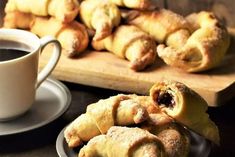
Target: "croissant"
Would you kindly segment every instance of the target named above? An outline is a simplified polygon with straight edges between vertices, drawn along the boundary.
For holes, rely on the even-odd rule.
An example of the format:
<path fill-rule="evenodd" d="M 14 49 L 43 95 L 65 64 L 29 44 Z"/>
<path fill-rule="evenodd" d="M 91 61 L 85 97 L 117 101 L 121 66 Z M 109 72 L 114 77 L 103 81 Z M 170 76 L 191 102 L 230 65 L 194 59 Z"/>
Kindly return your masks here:
<path fill-rule="evenodd" d="M 83 147 L 80 151 L 78 156 L 81 157 L 92 157 L 96 156 L 103 157 L 167 157 L 164 150 L 163 145 L 159 139 L 155 136 L 151 134 L 147 131 L 139 128 L 132 128 L 116 126 L 112 126 L 108 131 L 106 135 L 100 135 L 91 139 L 86 146 Z"/>
<path fill-rule="evenodd" d="M 184 17 L 169 10 L 163 9 L 157 9 L 153 11 L 140 11 L 136 10 L 128 11 L 122 10 L 122 16 L 128 24 L 134 25 L 146 32 L 154 38 L 158 43 L 162 43 L 166 42 L 166 43 L 175 45 L 179 47 L 186 42 L 185 41 L 190 35 L 191 29 L 189 24 L 185 19 Z M 171 38 L 175 38 L 177 39 L 173 43 L 171 39 Z M 174 37 L 170 37 L 169 41 L 167 41 L 170 35 Z"/>
<path fill-rule="evenodd" d="M 156 1 L 154 0 L 107 0 L 121 7 L 123 7 L 135 9 L 148 10 L 152 10 L 156 8 L 157 6 Z"/>
<path fill-rule="evenodd" d="M 95 40 L 100 40 L 110 35 L 112 32 L 113 27 L 115 27 L 119 25 L 121 18 L 120 12 L 118 7 L 114 4 L 109 2 L 110 1 L 103 1 L 95 0 L 97 1 L 91 0 L 82 1 L 82 2 L 80 6 L 80 17 L 83 22 L 88 28 L 93 29 L 96 31 L 95 36 L 92 38 Z"/>
<path fill-rule="evenodd" d="M 125 58 L 130 61 L 130 68 L 136 71 L 139 71 L 154 63 L 156 56 L 156 44 L 155 42 L 149 35 L 138 28 L 134 26 L 128 25 L 122 25 L 118 27 L 117 27 L 113 34 L 109 36 L 102 40 L 96 41 L 92 41 L 92 45 L 94 49 L 99 50 L 105 49 L 113 53 L 122 58 Z"/>
<path fill-rule="evenodd" d="M 34 20 L 35 16 L 32 14 L 24 13 L 17 11 L 13 11 L 15 12 L 10 12 L 6 13 L 5 17 L 4 18 L 3 27 L 6 28 L 14 28 L 29 29 L 30 27 L 31 22 Z"/>
<path fill-rule="evenodd" d="M 174 81 L 164 81 L 154 84 L 150 90 L 150 95 L 152 99 L 160 108 L 161 112 L 165 113 L 174 119 L 178 122 L 184 125 L 190 129 L 203 136 L 214 143 L 219 144 L 220 138 L 218 129 L 214 122 L 210 119 L 208 114 L 206 113 L 208 106 L 206 102 L 202 97 L 182 83 Z"/>
<path fill-rule="evenodd" d="M 147 130 L 154 135 L 155 135 L 160 139 L 164 146 L 165 151 L 168 157 L 188 157 L 189 152 L 190 148 L 190 136 L 187 130 L 181 125 L 174 121 L 175 120 L 162 112 L 157 112 L 159 113 L 154 113 L 149 115 L 149 119 L 144 122 L 143 123 L 141 127 L 143 129 Z"/>
<path fill-rule="evenodd" d="M 4 22 L 3 26 L 9 28 L 17 28 L 28 29 L 39 36 L 52 35 L 58 39 L 69 57 L 72 57 L 77 55 L 84 51 L 87 47 L 89 42 L 89 39 L 87 31 L 84 25 L 76 21 L 72 21 L 72 22 L 65 24 L 52 17 L 49 18 L 45 17 L 39 17 L 32 14 L 20 12 L 19 11 L 16 11 L 12 12 L 7 12 L 5 17 L 4 18 Z"/>
<path fill-rule="evenodd" d="M 78 14 L 79 10 L 79 4 L 78 0 L 8 0 L 8 1 L 5 8 L 5 12 L 20 11 L 20 12 L 31 13 L 38 16 L 48 16 L 48 15 L 52 16 L 61 21 L 67 23 L 73 21 Z"/>
<path fill-rule="evenodd" d="M 86 113 L 81 115 L 77 118 L 69 125 L 66 128 L 64 132 L 64 136 L 67 142 L 69 147 L 75 147 L 80 145 L 84 141 L 89 141 L 93 137 L 102 134 L 106 133 L 110 127 L 116 125 L 121 126 L 125 126 L 133 124 L 137 124 L 140 123 L 148 118 L 148 114 L 147 109 L 144 105 L 142 107 L 141 103 L 144 99 L 148 102 L 150 98 L 148 97 L 140 97 L 140 101 L 138 101 L 138 96 L 134 95 L 127 95 L 119 94 L 119 95 L 111 97 L 107 99 L 101 100 L 96 103 L 88 105 Z M 148 106 L 152 105 L 154 108 L 155 104 L 149 104 Z"/>
<path fill-rule="evenodd" d="M 202 11 L 202 12 L 192 14 L 187 17 L 187 19 L 191 25 L 194 31 L 186 41 L 181 47 L 176 47 L 169 45 L 167 46 L 163 45 L 159 45 L 157 48 L 158 56 L 163 59 L 166 64 L 176 67 L 180 68 L 188 72 L 199 72 L 211 69 L 219 65 L 223 59 L 229 46 L 230 42 L 230 38 L 226 28 L 221 24 L 219 22 L 216 18 L 213 13 L 209 12 Z"/>

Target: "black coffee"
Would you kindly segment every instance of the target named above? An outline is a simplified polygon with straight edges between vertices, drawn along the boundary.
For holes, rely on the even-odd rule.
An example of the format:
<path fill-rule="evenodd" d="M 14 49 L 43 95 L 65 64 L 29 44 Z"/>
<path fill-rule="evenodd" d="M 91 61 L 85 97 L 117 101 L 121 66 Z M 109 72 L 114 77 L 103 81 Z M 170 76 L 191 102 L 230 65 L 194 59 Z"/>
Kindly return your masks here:
<path fill-rule="evenodd" d="M 23 43 L 16 42 L 14 41 L 4 40 L 0 40 L 0 61 L 5 61 L 15 59 L 23 56 L 28 54 L 31 50 L 32 48 L 29 46 Z"/>
<path fill-rule="evenodd" d="M 21 50 L 11 49 L 0 49 L 0 61 L 5 61 L 18 58 L 23 56 L 29 53 L 29 52 Z"/>

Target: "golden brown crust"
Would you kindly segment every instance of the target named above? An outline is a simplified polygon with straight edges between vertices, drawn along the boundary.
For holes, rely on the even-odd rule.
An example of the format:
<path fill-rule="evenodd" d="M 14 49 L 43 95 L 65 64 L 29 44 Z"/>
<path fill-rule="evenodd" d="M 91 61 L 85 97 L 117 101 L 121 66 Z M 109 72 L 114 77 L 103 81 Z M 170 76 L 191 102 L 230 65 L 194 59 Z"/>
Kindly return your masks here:
<path fill-rule="evenodd" d="M 147 130 L 151 133 L 155 135 L 160 139 L 164 146 L 165 150 L 166 153 L 168 157 L 187 157 L 190 149 L 190 136 L 187 130 L 182 126 L 176 122 L 175 121 L 172 117 L 168 116 L 166 113 L 159 111 L 160 112 L 150 114 L 148 120 L 142 123 L 141 128 Z"/>
<path fill-rule="evenodd" d="M 92 45 L 94 49 L 99 50 L 105 49 L 113 53 L 122 58 L 128 59 L 130 62 L 130 66 L 133 70 L 138 71 L 142 70 L 148 66 L 154 63 L 156 56 L 156 46 L 155 42 L 149 35 L 138 28 L 134 26 L 128 25 L 120 25 L 113 33 L 113 34 L 106 38 L 102 40 L 98 41 L 94 41 L 93 40 Z"/>
<path fill-rule="evenodd" d="M 4 20 L 3 27 L 6 28 L 14 28 L 29 29 L 31 24 L 34 20 L 34 15 L 26 13 L 19 12 L 17 11 L 12 11 L 14 12 L 9 12 L 4 16 Z"/>
<path fill-rule="evenodd" d="M 115 4 L 111 3 L 108 1 L 103 1 L 85 0 L 87 1 L 83 1 L 80 6 L 80 17 L 83 22 L 88 28 L 93 29 L 95 30 L 95 34 L 93 38 L 93 40 L 99 40 L 103 39 L 111 34 L 114 27 L 118 26 L 120 23 L 121 17 L 119 9 Z"/>
<path fill-rule="evenodd" d="M 71 23 L 64 23 L 52 17 L 42 17 L 36 16 L 32 14 L 20 12 L 19 11 L 15 11 L 13 12 L 7 12 L 5 17 L 4 26 L 5 27 L 27 29 L 41 37 L 48 35 L 51 35 L 58 39 L 65 51 L 67 56 L 72 57 L 79 55 L 82 52 L 87 48 L 89 41 L 88 33 L 84 25 L 76 21 L 72 21 Z"/>
<path fill-rule="evenodd" d="M 221 25 L 213 14 L 213 13 L 202 11 L 203 12 L 193 14 L 187 17 L 188 20 L 191 25 L 191 27 L 194 31 L 188 38 L 186 41 L 184 38 L 185 44 L 180 47 L 174 47 L 170 45 L 167 46 L 163 45 L 159 45 L 157 49 L 158 56 L 164 60 L 166 64 L 183 69 L 184 71 L 191 72 L 199 72 L 211 69 L 219 65 L 223 59 L 226 52 L 229 46 L 230 42 L 230 38 L 228 33 L 225 27 Z"/>
<path fill-rule="evenodd" d="M 126 126 L 140 123 L 144 121 L 148 118 L 148 114 L 144 104 L 143 107 L 141 103 L 143 98 L 139 100 L 136 95 L 127 95 L 119 94 L 119 95 L 111 97 L 107 99 L 100 100 L 96 103 L 88 105 L 87 109 L 85 114 L 83 114 L 73 121 L 66 129 L 64 133 L 65 138 L 70 148 L 71 147 L 75 147 L 81 144 L 82 141 L 88 141 L 93 137 L 98 135 L 102 133 L 103 134 L 107 132 L 110 127 L 117 125 L 122 126 Z M 154 105 L 155 107 L 155 104 L 149 104 L 149 106 Z"/>
<path fill-rule="evenodd" d="M 67 56 L 72 57 L 78 55 L 86 49 L 88 45 L 89 41 L 89 39 L 88 34 L 84 25 L 76 21 L 67 24 L 63 23 L 52 17 L 50 18 L 36 17 L 34 22 L 31 26 L 30 31 L 40 36 L 51 35 L 55 36 L 60 42 L 62 46 L 66 51 Z"/>
<path fill-rule="evenodd" d="M 52 16 L 61 21 L 67 23 L 73 21 L 77 15 L 79 11 L 79 2 L 76 0 L 44 0 L 40 1 L 22 0 L 8 0 L 8 1 L 5 8 L 5 12 L 20 11 L 20 12 L 29 13 L 39 16 Z"/>
<path fill-rule="evenodd" d="M 167 155 L 169 157 L 188 157 L 189 152 L 190 148 L 190 138 L 189 134 L 186 129 L 185 129 L 181 126 L 180 125 L 175 123 L 171 123 L 167 127 L 156 134 L 163 144 Z"/>
<path fill-rule="evenodd" d="M 146 131 L 139 128 L 133 128 L 121 127 L 113 126 L 115 127 L 111 127 L 106 135 L 101 135 L 96 137 L 89 141 L 87 145 L 82 148 L 79 153 L 79 157 L 100 156 L 114 157 L 118 156 L 123 157 L 143 157 L 141 156 L 150 157 L 166 157 L 163 146 L 160 140 L 155 136 Z"/>
<path fill-rule="evenodd" d="M 174 81 L 163 81 L 165 82 L 160 82 L 153 85 L 150 91 L 150 95 L 155 102 L 159 105 L 161 112 L 165 113 L 177 121 L 177 122 L 181 123 L 187 127 L 208 139 L 217 144 L 219 144 L 220 139 L 219 135 L 219 131 L 217 127 L 214 122 L 210 119 L 208 114 L 206 113 L 208 106 L 206 102 L 202 97 L 182 83 Z"/>
<path fill-rule="evenodd" d="M 108 0 L 111 2 L 119 6 L 133 9 L 148 10 L 152 10 L 156 8 L 157 6 L 156 1 L 152 0 Z"/>
<path fill-rule="evenodd" d="M 136 26 L 140 28 L 144 31 L 151 35 L 158 43 L 164 43 L 168 36 L 173 33 L 181 29 L 184 29 L 190 31 L 190 26 L 184 17 L 169 10 L 163 9 L 156 9 L 158 10 L 150 11 L 140 11 L 134 10 L 136 11 L 131 11 L 128 13 L 124 13 L 125 19 L 128 24 L 131 24 Z"/>

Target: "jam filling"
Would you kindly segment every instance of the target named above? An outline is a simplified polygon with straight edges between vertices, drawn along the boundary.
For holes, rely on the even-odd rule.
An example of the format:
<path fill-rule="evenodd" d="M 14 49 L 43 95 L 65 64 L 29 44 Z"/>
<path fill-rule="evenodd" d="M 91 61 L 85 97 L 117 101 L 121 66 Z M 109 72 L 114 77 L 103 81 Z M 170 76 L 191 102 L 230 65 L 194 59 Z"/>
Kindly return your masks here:
<path fill-rule="evenodd" d="M 175 102 L 172 95 L 171 94 L 166 92 L 161 92 L 163 93 L 159 93 L 159 95 L 157 99 L 158 104 L 163 105 L 168 108 L 173 109 L 175 105 Z"/>

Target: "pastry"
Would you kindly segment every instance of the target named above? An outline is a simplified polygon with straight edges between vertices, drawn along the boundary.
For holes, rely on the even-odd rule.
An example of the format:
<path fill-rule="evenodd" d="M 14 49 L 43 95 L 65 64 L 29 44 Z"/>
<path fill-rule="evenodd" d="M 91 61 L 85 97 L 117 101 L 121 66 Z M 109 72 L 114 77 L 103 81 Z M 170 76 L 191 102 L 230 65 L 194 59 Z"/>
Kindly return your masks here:
<path fill-rule="evenodd" d="M 19 11 L 16 11 L 12 12 L 7 12 L 4 18 L 4 22 L 3 26 L 7 28 L 16 28 L 27 29 L 41 37 L 43 36 L 50 35 L 54 36 L 61 44 L 65 51 L 67 56 L 72 57 L 79 55 L 82 52 L 87 48 L 89 41 L 89 39 L 87 31 L 84 25 L 76 21 L 73 21 L 69 23 L 65 24 L 58 20 L 53 17 L 42 17 L 36 16 L 32 14 L 20 12 Z"/>
<path fill-rule="evenodd" d="M 190 148 L 190 135 L 187 129 L 182 126 L 182 125 L 178 123 L 172 118 L 163 112 L 156 112 L 158 113 L 153 113 L 149 115 L 149 119 L 144 122 L 141 126 L 141 128 L 147 130 L 151 133 L 157 136 L 163 144 L 167 157 L 188 157 L 189 152 Z"/>
<path fill-rule="evenodd" d="M 201 135 L 207 139 L 217 144 L 220 144 L 219 132 L 217 127 L 214 122 L 210 119 L 208 114 L 206 113 L 208 106 L 206 102 L 202 97 L 182 83 L 174 81 L 165 81 L 154 84 L 150 90 L 150 95 L 152 99 L 159 107 L 162 112 L 168 115 L 178 122 L 184 125 L 190 129 Z"/>
<path fill-rule="evenodd" d="M 149 65 L 153 64 L 155 60 L 156 56 L 156 45 L 154 40 L 146 33 L 142 31 L 142 30 L 135 26 L 127 25 L 122 25 L 118 27 L 117 27 L 115 31 L 109 36 L 102 40 L 96 41 L 92 41 L 92 45 L 95 50 L 107 50 L 122 58 L 126 59 L 130 61 L 130 68 L 136 71 L 140 71 L 144 69 Z"/>
<path fill-rule="evenodd" d="M 133 9 L 148 10 L 152 10 L 156 8 L 157 6 L 156 1 L 154 0 L 107 0 L 121 7 L 124 7 Z"/>
<path fill-rule="evenodd" d="M 79 10 L 79 1 L 77 0 L 8 0 L 8 1 L 5 8 L 5 12 L 19 11 L 21 12 L 30 13 L 39 16 L 52 16 L 61 21 L 67 23 L 73 21 L 78 14 Z"/>
<path fill-rule="evenodd" d="M 187 72 L 199 72 L 211 69 L 216 67 L 220 64 L 224 57 L 226 53 L 230 43 L 230 38 L 228 33 L 226 27 L 220 24 L 218 20 L 213 13 L 204 11 L 200 11 L 202 12 L 190 14 L 187 19 L 191 25 L 193 32 L 188 38 L 185 43 L 185 44 L 179 47 L 175 47 L 170 45 L 159 45 L 157 48 L 158 56 L 163 59 L 165 63 L 171 66 L 176 67 L 182 69 Z"/>
<path fill-rule="evenodd" d="M 144 11 L 134 10 L 128 11 L 122 10 L 122 16 L 125 20 L 127 24 L 135 25 L 147 33 L 154 38 L 157 43 L 163 43 L 176 44 L 180 47 L 180 45 L 184 44 L 185 41 L 183 39 L 187 38 L 190 34 L 190 26 L 186 19 L 180 15 L 175 13 L 172 11 L 165 9 L 155 9 L 157 10 L 149 11 Z M 172 34 L 176 34 L 177 38 L 182 40 L 177 40 L 173 42 L 169 41 L 167 41 L 169 36 L 175 36 Z"/>
<path fill-rule="evenodd" d="M 80 17 L 83 22 L 88 28 L 93 29 L 95 30 L 95 34 L 93 38 L 93 40 L 100 40 L 108 36 L 112 33 L 113 28 L 119 25 L 120 23 L 121 17 L 119 9 L 116 5 L 108 1 L 103 1 L 95 0 L 97 1 L 91 0 L 85 0 L 87 1 L 82 1 L 80 7 Z"/>
<path fill-rule="evenodd" d="M 100 135 L 95 137 L 88 142 L 88 144 L 81 149 L 78 156 L 81 157 L 92 157 L 96 156 L 103 157 L 167 157 L 164 150 L 163 145 L 156 135 L 155 137 L 154 135 L 149 133 L 149 132 L 139 128 L 132 128 L 116 126 L 112 126 L 108 131 L 106 135 Z"/>
<path fill-rule="evenodd" d="M 117 125 L 118 126 L 126 126 L 140 123 L 144 121 L 148 118 L 148 114 L 146 106 L 139 103 L 143 101 L 143 97 L 140 97 L 140 102 L 137 95 L 128 95 L 118 94 L 120 95 L 109 97 L 111 98 L 104 99 L 92 104 L 88 105 L 86 112 L 77 118 L 69 125 L 66 128 L 64 135 L 69 147 L 75 147 L 81 145 L 83 141 L 88 141 L 95 136 L 106 133 L 110 127 Z M 150 104 L 147 106 L 153 105 L 154 108 L 154 104 Z M 145 97 L 147 101 L 147 97 Z"/>

